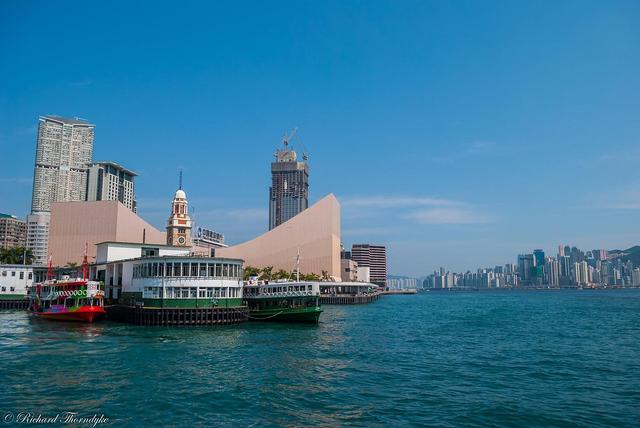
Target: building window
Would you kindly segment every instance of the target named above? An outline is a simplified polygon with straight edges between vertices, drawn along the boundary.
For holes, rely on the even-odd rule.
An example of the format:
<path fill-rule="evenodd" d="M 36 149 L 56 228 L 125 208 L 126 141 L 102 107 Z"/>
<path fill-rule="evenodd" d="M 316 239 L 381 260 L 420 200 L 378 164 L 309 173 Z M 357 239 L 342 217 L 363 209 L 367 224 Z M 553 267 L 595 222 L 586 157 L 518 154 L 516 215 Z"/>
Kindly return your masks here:
<path fill-rule="evenodd" d="M 22 279 L 20 280 L 24 279 L 24 272 L 20 272 L 19 279 Z"/>
<path fill-rule="evenodd" d="M 189 263 L 183 263 L 182 266 L 182 276 L 189 276 Z"/>
<path fill-rule="evenodd" d="M 28 278 L 30 281 L 33 277 L 33 274 L 30 272 L 29 271 Z"/>

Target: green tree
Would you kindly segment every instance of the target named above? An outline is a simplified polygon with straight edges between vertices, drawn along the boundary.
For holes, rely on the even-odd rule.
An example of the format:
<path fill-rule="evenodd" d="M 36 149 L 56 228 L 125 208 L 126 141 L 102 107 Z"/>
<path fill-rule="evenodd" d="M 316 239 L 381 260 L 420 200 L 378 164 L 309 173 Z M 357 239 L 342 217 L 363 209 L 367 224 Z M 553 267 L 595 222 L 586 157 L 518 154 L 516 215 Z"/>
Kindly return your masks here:
<path fill-rule="evenodd" d="M 331 279 L 330 275 L 329 274 L 326 270 L 322 270 L 321 276 L 323 281 L 330 281 Z"/>
<path fill-rule="evenodd" d="M 261 270 L 257 268 L 249 266 L 244 267 L 244 273 L 243 278 L 246 282 L 250 277 L 259 276 L 261 272 Z"/>
<path fill-rule="evenodd" d="M 33 256 L 32 251 L 27 249 L 23 247 L 13 247 L 15 248 L 0 249 L 0 263 L 7 264 L 25 264 L 29 265 L 33 263 Z"/>
<path fill-rule="evenodd" d="M 272 280 L 272 276 L 273 266 L 269 266 L 262 268 L 261 274 L 261 278 L 264 280 Z"/>
<path fill-rule="evenodd" d="M 309 273 L 301 275 L 301 279 L 305 281 L 320 281 L 321 279 L 321 278 L 318 274 L 314 273 Z"/>
<path fill-rule="evenodd" d="M 291 274 L 288 272 L 282 269 L 280 269 L 273 274 L 273 278 L 274 280 L 289 279 L 291 278 Z"/>

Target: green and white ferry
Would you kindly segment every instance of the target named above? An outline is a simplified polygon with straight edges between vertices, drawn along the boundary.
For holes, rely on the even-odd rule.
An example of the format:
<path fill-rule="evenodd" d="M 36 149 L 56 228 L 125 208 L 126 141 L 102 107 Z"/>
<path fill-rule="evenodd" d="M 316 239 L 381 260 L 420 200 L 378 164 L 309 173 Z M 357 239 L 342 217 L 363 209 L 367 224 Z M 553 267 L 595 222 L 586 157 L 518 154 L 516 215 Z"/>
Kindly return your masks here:
<path fill-rule="evenodd" d="M 322 310 L 320 304 L 320 288 L 318 282 L 282 282 L 262 283 L 250 281 L 244 285 L 243 298 L 249 309 L 249 319 L 253 321 L 271 321 L 297 323 L 318 323 Z"/>

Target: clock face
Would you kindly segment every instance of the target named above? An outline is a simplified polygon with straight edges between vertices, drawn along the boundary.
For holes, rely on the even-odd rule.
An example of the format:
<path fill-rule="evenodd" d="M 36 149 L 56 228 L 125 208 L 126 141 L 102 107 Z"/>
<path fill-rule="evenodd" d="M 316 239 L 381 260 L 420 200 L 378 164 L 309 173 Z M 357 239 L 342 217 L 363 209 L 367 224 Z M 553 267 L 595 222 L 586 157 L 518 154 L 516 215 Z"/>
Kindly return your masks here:
<path fill-rule="evenodd" d="M 182 245 L 184 245 L 186 241 L 185 237 L 181 236 L 179 237 L 178 238 L 178 243 Z"/>

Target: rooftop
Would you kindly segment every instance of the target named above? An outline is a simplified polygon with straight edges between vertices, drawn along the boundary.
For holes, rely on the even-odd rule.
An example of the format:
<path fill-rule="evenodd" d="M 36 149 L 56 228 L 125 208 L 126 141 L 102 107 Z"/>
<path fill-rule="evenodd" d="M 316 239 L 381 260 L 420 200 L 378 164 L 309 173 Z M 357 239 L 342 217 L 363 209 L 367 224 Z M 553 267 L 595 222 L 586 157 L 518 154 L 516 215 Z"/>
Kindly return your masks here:
<path fill-rule="evenodd" d="M 135 172 L 115 162 L 111 161 L 96 161 L 90 164 L 93 166 L 94 165 L 106 165 L 111 166 L 115 168 L 133 176 L 137 176 L 139 175 Z"/>
<path fill-rule="evenodd" d="M 53 115 L 45 115 L 40 117 L 40 119 L 55 121 L 60 123 L 73 125 L 77 125 L 96 126 L 83 119 L 78 117 L 72 118 L 66 118 L 61 116 Z"/>

